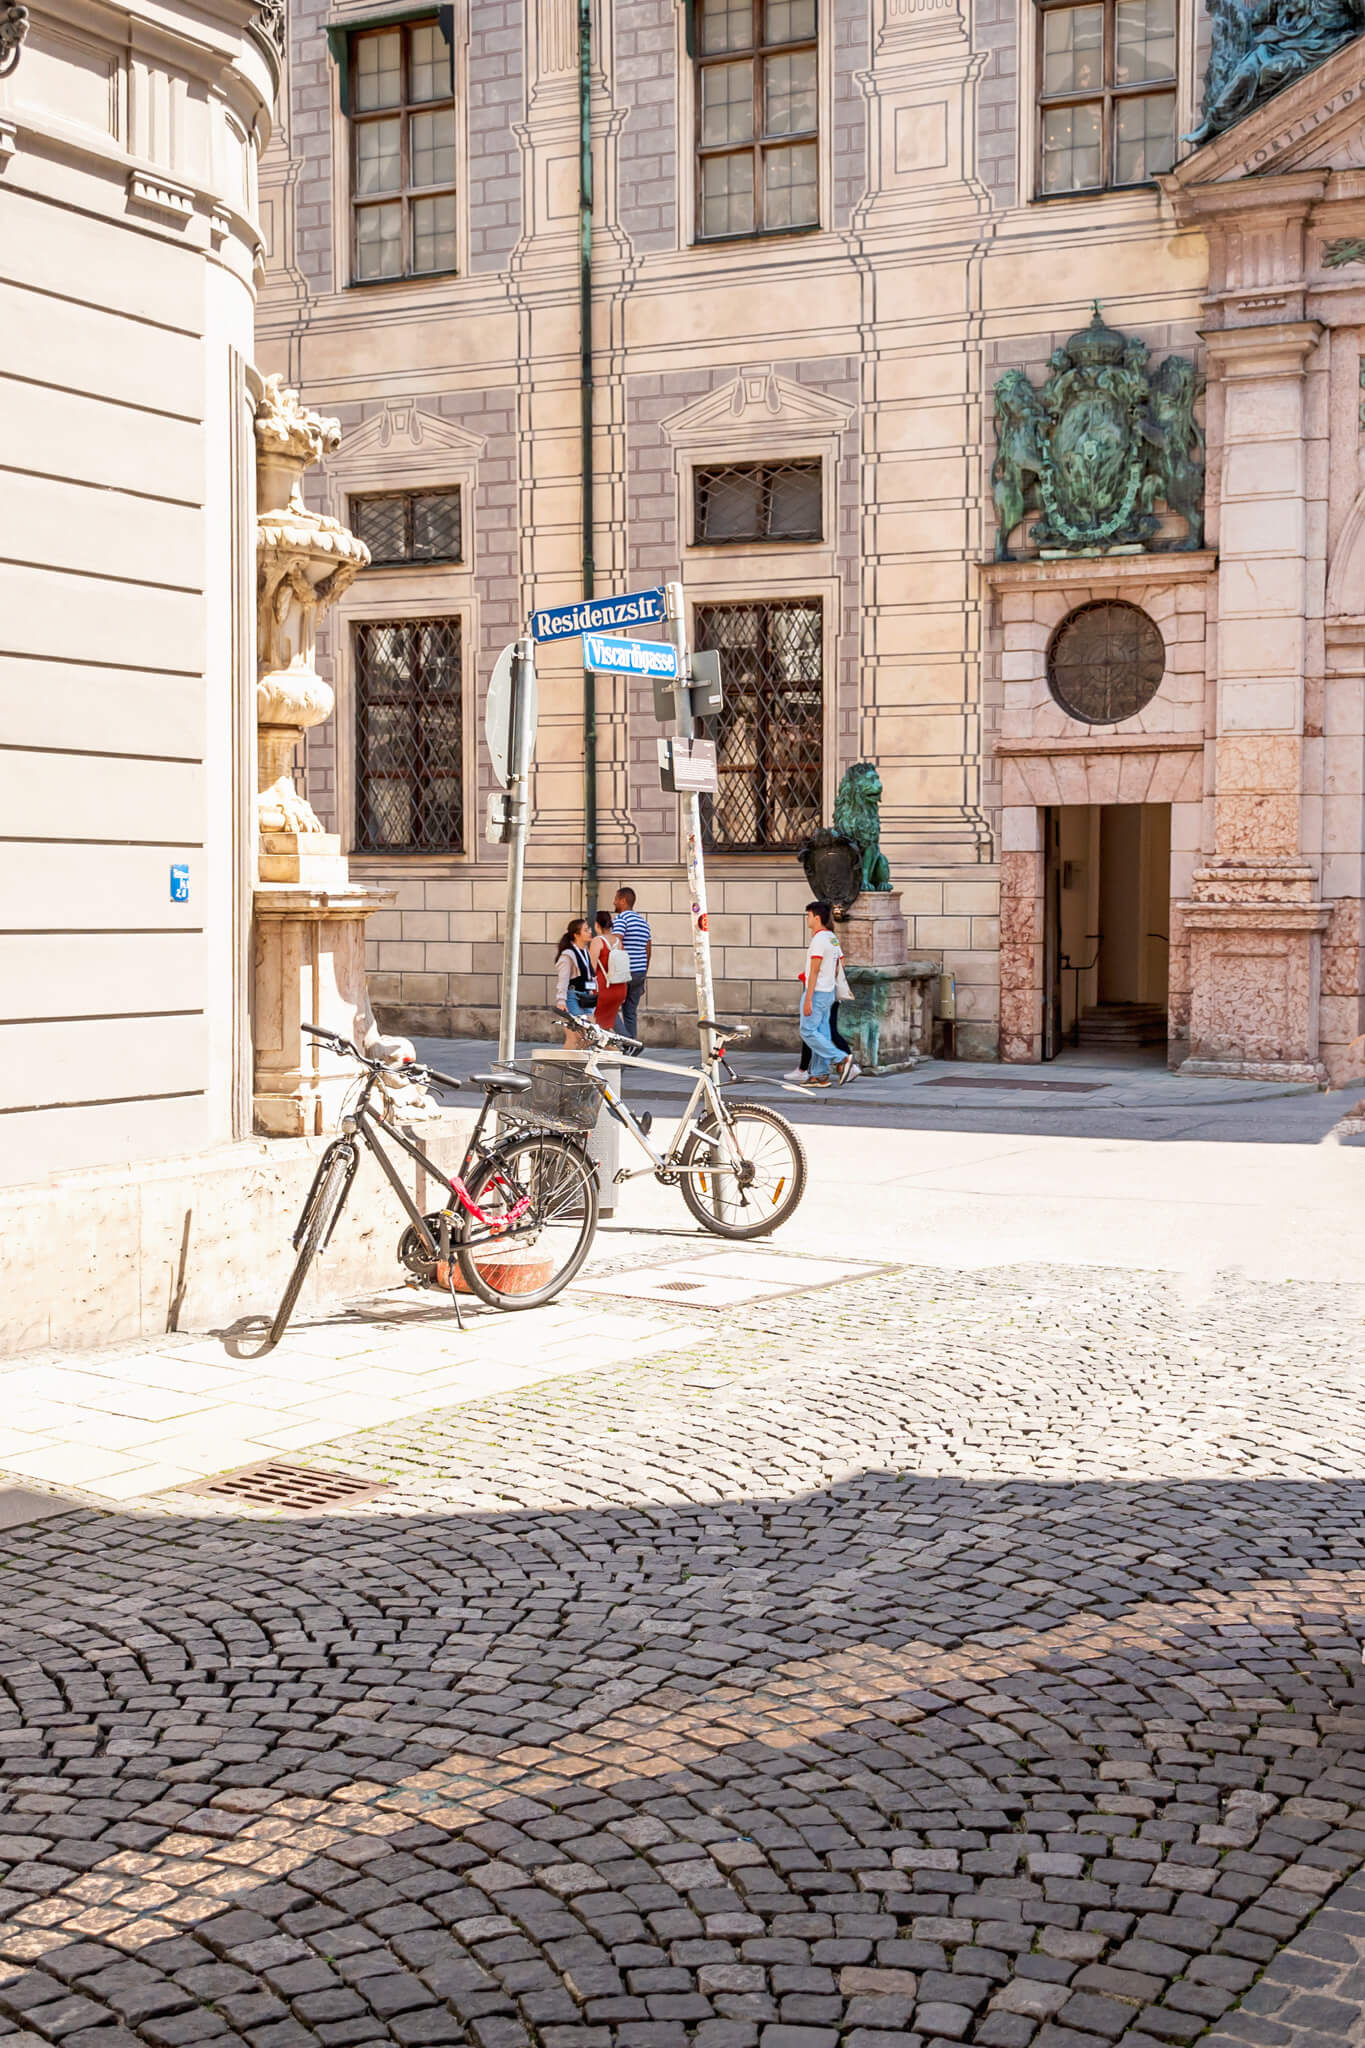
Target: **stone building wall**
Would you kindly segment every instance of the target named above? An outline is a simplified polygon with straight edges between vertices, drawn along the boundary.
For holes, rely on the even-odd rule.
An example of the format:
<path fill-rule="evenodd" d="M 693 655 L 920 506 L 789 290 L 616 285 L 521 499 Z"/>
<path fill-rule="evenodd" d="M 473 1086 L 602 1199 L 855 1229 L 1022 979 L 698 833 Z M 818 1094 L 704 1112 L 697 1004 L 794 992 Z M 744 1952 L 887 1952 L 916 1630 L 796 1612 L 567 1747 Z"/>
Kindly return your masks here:
<path fill-rule="evenodd" d="M 233 0 L 154 6 L 31 0 L 29 33 L 0 89 L 5 513 L 0 579 L 6 638 L 0 685 L 8 777 L 0 867 L 1 1180 L 23 1184 L 58 1171 L 198 1152 L 249 1130 L 250 1074 L 246 1000 L 251 883 L 244 829 L 252 794 L 252 450 L 250 401 L 257 152 L 268 133 L 278 56 Z M 188 895 L 177 901 L 171 875 L 186 868 Z"/>

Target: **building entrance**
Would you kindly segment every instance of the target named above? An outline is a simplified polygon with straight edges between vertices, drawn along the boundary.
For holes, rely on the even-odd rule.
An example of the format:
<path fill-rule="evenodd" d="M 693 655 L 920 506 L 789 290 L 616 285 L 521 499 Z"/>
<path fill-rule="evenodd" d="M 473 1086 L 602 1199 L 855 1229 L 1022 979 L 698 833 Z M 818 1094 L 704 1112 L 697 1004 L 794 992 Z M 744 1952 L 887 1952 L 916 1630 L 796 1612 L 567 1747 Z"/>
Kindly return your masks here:
<path fill-rule="evenodd" d="M 1151 1057 L 1166 1044 L 1170 925 L 1170 804 L 1053 806 L 1045 816 L 1044 1058 L 1052 1058 L 1071 1045 L 1094 1055 Z"/>

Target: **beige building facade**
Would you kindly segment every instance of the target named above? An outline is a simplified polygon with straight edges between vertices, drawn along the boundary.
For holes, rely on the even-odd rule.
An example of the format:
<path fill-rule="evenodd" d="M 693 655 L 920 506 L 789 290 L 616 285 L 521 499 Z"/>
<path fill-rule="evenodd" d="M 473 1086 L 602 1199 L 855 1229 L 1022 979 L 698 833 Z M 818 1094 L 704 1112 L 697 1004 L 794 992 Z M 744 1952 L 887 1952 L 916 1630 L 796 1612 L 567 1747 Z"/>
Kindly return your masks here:
<path fill-rule="evenodd" d="M 1085 1013 L 1127 1013 L 1198 1071 L 1336 1072 L 1360 1026 L 1361 736 L 1351 639 L 1359 397 L 1357 273 L 1331 255 L 1357 228 L 1354 103 L 1362 52 L 1353 42 L 1198 150 L 1190 149 L 1208 51 L 1207 27 L 1181 0 L 767 0 L 615 0 L 592 13 L 594 563 L 598 591 L 684 582 L 694 643 L 721 646 L 730 695 L 709 857 L 719 1002 L 788 1043 L 805 885 L 793 854 L 854 760 L 873 760 L 883 782 L 882 833 L 916 953 L 955 977 L 958 1052 L 1034 1060 L 1067 1042 Z M 425 11 L 396 0 L 290 0 L 288 115 L 262 169 L 269 246 L 258 349 L 347 430 L 325 483 L 329 506 L 397 533 L 338 609 L 328 639 L 337 718 L 309 739 L 308 790 L 361 877 L 396 891 L 395 908 L 370 920 L 372 986 L 382 1015 L 411 1031 L 488 1031 L 495 1009 L 503 854 L 481 837 L 490 776 L 481 706 L 493 660 L 534 608 L 582 595 L 577 10 L 569 0 L 486 0 Z M 1169 507 L 1142 548 L 1047 560 L 1020 528 L 1010 562 L 993 562 L 993 388 L 1010 368 L 1038 382 L 1097 301 L 1110 328 L 1207 376 L 1205 529 L 1199 547 Z M 595 718 L 598 899 L 627 880 L 654 924 L 650 1035 L 687 1037 L 691 915 L 673 805 L 659 793 L 650 692 L 600 677 Z M 554 936 L 586 902 L 583 682 L 574 647 L 543 648 L 526 999 L 544 1012 Z M 1159 635 L 1160 680 L 1138 712 L 1113 720 L 1073 715 L 1048 679 L 1057 630 L 1084 606 L 1134 607 Z"/>

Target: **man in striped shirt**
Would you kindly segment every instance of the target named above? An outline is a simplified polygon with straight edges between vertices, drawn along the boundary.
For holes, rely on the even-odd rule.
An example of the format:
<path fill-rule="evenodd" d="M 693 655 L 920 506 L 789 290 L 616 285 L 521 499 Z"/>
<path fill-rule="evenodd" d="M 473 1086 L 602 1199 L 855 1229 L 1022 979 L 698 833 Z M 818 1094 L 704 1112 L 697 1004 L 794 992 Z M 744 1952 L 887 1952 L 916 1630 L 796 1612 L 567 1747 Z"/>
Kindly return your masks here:
<path fill-rule="evenodd" d="M 620 1012 L 618 1029 L 627 1037 L 639 1038 L 638 1011 L 644 993 L 652 949 L 650 928 L 646 918 L 635 910 L 636 893 L 631 887 L 621 887 L 614 896 L 614 930 L 622 938 L 631 969 L 629 990 Z"/>

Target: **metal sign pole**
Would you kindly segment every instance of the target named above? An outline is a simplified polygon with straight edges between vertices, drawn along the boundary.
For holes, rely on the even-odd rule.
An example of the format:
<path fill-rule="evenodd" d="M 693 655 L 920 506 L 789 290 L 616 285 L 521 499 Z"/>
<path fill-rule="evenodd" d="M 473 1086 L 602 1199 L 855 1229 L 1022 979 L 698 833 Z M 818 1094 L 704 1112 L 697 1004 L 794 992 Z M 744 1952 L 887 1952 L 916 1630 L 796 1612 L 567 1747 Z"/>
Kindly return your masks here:
<path fill-rule="evenodd" d="M 708 915 L 702 840 L 700 797 L 695 790 L 681 796 L 692 925 L 698 1019 L 715 1017 Z M 690 691 L 690 665 L 683 589 L 681 583 L 673 582 L 665 585 L 666 636 L 678 653 L 678 677 L 674 686 L 678 737 L 691 739 L 693 728 Z M 711 1037 L 699 1028 L 699 1038 L 703 1056 L 710 1049 Z"/>
<path fill-rule="evenodd" d="M 515 1058 L 522 909 L 526 843 L 529 821 L 529 774 L 533 732 L 529 709 L 534 683 L 534 641 L 524 637 L 515 643 L 509 709 L 510 731 L 508 749 L 510 834 L 508 845 L 507 891 L 498 1050 L 498 1061 L 504 1065 Z"/>

